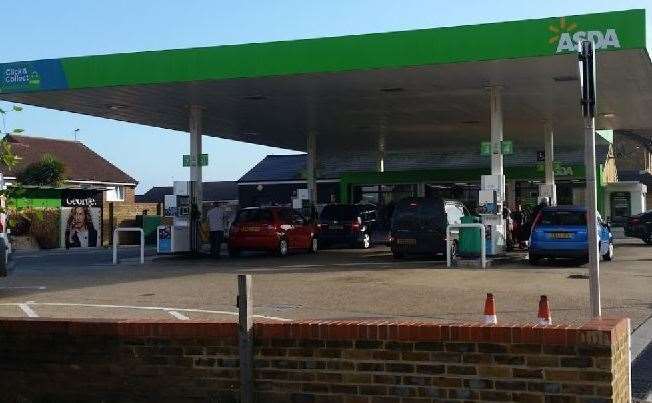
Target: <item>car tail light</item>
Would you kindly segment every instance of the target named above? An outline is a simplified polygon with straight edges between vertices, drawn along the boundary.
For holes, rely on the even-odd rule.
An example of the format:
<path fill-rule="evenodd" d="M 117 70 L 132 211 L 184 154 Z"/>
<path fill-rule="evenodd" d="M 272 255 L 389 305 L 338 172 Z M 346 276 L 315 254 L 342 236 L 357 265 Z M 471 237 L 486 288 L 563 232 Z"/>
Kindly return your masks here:
<path fill-rule="evenodd" d="M 278 228 L 275 225 L 271 224 L 267 224 L 266 226 L 265 224 L 265 229 L 268 230 L 275 230 Z"/>
<path fill-rule="evenodd" d="M 351 229 L 354 230 L 359 230 L 361 226 L 361 219 L 362 218 L 358 217 L 352 222 L 351 227 Z"/>
<path fill-rule="evenodd" d="M 639 223 L 640 220 L 637 218 L 630 218 L 629 221 L 631 224 L 635 224 Z"/>

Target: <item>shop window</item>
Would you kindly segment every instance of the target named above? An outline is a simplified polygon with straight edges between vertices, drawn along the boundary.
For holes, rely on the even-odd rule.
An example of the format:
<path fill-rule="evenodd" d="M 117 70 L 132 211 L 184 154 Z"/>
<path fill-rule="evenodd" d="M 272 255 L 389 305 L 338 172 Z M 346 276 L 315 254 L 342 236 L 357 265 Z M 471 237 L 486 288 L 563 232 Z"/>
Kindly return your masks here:
<path fill-rule="evenodd" d="M 112 186 L 114 187 L 109 187 L 106 191 L 106 200 L 109 202 L 124 201 L 124 186 Z"/>

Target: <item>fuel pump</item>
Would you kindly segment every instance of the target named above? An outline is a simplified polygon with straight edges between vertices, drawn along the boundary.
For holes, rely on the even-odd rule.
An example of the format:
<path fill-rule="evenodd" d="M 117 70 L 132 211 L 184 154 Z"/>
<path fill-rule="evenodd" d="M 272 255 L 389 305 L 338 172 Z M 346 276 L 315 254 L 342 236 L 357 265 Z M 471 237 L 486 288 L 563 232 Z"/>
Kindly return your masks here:
<path fill-rule="evenodd" d="M 479 209 L 481 221 L 485 226 L 486 252 L 487 256 L 496 255 L 502 253 L 505 247 L 506 241 L 506 231 L 504 219 L 502 214 L 504 199 L 505 179 L 504 175 L 483 175 L 481 178 L 481 189 L 479 193 Z"/>

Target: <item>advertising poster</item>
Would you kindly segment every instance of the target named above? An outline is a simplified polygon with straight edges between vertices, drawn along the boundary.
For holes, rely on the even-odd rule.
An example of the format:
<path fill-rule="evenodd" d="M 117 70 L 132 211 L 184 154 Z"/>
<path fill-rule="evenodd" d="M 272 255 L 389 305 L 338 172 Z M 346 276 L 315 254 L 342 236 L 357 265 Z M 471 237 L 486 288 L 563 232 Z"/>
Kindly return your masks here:
<path fill-rule="evenodd" d="M 62 193 L 61 222 L 61 232 L 60 236 L 62 248 L 80 248 L 97 247 L 101 245 L 101 238 L 102 195 L 99 191 L 79 190 L 67 190 Z"/>
<path fill-rule="evenodd" d="M 158 248 L 157 253 L 172 253 L 171 232 L 171 226 L 160 226 L 157 228 L 158 234 Z"/>

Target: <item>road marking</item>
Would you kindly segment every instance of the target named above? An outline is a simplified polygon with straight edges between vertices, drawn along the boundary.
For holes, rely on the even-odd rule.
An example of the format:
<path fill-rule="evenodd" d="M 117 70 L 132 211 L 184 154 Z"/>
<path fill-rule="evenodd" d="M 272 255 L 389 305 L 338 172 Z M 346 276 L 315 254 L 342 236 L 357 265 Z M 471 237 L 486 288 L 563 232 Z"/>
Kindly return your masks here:
<path fill-rule="evenodd" d="M 180 320 L 187 320 L 191 319 L 189 317 L 178 312 L 173 310 L 168 310 L 167 312 L 174 317 Z"/>
<path fill-rule="evenodd" d="M 26 303 L 20 303 L 22 304 L 17 304 L 20 309 L 29 317 L 32 318 L 36 318 L 40 316 Z"/>
<path fill-rule="evenodd" d="M 45 290 L 48 288 L 45 286 L 9 286 L 5 287 L 0 287 L 0 290 L 4 290 L 23 289 L 32 289 L 41 290 Z"/>
<path fill-rule="evenodd" d="M 55 303 L 33 302 L 30 301 L 30 305 L 43 306 L 57 306 L 80 307 L 103 308 L 141 309 L 142 310 L 167 311 L 166 312 L 172 311 L 193 313 L 199 313 L 220 314 L 234 316 L 239 316 L 238 312 L 214 310 L 197 309 L 187 308 L 163 307 L 142 306 L 122 305 L 98 304 L 65 303 Z M 292 319 L 278 317 L 274 316 L 260 315 L 254 314 L 253 317 L 279 321 L 292 321 Z M 18 303 L 0 303 L 0 306 L 13 306 L 28 305 Z"/>

